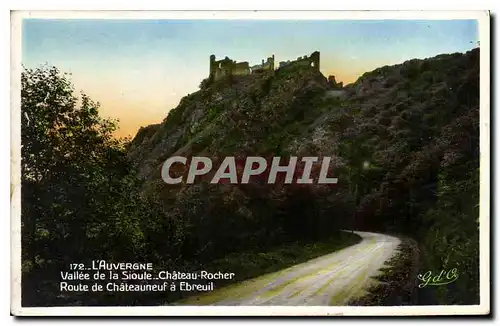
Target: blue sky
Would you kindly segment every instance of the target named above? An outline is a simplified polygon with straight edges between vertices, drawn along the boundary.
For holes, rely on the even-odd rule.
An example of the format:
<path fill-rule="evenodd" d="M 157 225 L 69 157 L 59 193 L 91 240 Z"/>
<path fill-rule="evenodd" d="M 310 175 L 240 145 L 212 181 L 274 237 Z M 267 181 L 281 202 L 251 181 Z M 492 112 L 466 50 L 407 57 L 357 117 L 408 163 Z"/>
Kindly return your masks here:
<path fill-rule="evenodd" d="M 296 58 L 317 51 L 321 51 L 321 70 L 325 76 L 332 74 L 345 83 L 353 82 L 363 73 L 381 66 L 396 64 L 414 58 L 424 58 L 443 53 L 464 52 L 477 46 L 478 35 L 477 20 L 420 21 L 412 20 L 331 20 L 327 21 L 313 20 L 286 21 L 282 20 L 100 20 L 93 19 L 69 20 L 27 19 L 23 21 L 22 61 L 25 66 L 32 67 L 47 63 L 72 74 L 73 81 L 77 89 L 83 90 L 102 105 L 102 115 L 120 118 L 121 135 L 134 135 L 139 126 L 160 122 L 182 97 L 197 90 L 200 81 L 208 75 L 209 54 L 215 54 L 218 58 L 226 56 L 238 61 L 249 61 L 251 66 L 274 54 L 277 62 Z"/>

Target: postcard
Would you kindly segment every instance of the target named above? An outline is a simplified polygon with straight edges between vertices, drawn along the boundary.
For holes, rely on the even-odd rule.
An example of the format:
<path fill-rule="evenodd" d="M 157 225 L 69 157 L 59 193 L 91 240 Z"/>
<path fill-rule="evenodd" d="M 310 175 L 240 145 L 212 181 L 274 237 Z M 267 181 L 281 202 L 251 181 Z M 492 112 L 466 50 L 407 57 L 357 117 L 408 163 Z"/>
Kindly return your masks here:
<path fill-rule="evenodd" d="M 177 316 L 301 316 L 488 315 L 490 311 L 490 18 L 489 11 L 361 11 L 357 12 L 315 11 L 166 11 L 90 12 L 12 11 L 12 94 L 11 189 L 12 279 L 11 314 L 18 316 L 116 315 Z"/>

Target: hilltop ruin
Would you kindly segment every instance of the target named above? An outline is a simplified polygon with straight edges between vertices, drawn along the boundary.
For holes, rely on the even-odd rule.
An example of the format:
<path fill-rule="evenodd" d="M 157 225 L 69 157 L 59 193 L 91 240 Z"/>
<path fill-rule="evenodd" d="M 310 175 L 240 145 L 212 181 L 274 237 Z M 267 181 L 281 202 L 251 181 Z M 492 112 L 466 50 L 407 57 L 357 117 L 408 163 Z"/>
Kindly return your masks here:
<path fill-rule="evenodd" d="M 210 56 L 210 62 L 209 79 L 213 81 L 230 76 L 241 76 L 266 72 L 275 70 L 275 59 L 274 54 L 265 61 L 263 58 L 261 64 L 255 65 L 251 67 L 247 61 L 241 62 L 237 62 L 226 56 L 224 59 L 216 60 L 215 54 Z M 320 53 L 316 51 L 309 56 L 298 57 L 295 61 L 283 61 L 279 63 L 279 69 L 294 66 L 310 66 L 320 70 Z"/>

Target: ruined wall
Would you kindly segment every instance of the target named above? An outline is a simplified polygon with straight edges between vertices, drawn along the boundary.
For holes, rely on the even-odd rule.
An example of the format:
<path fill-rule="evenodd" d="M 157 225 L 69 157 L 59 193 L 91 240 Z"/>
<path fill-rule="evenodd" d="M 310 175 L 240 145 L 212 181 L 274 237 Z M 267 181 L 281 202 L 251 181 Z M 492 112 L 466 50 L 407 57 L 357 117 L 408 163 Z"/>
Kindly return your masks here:
<path fill-rule="evenodd" d="M 319 72 L 320 68 L 320 52 L 318 51 L 316 51 L 312 53 L 309 58 L 310 61 L 312 66 L 315 67 Z"/>
<path fill-rule="evenodd" d="M 261 64 L 252 66 L 251 69 L 252 73 L 258 73 L 266 71 L 272 71 L 274 70 L 274 66 L 275 58 L 273 54 L 270 58 L 269 56 L 266 61 L 262 60 L 262 62 Z"/>
<path fill-rule="evenodd" d="M 215 60 L 215 56 L 213 54 L 210 58 L 210 78 L 217 80 L 225 76 L 229 75 L 232 69 L 232 60 L 231 60 L 227 57 L 221 60 Z"/>
<path fill-rule="evenodd" d="M 273 54 L 272 56 L 267 58 L 267 60 L 263 65 L 262 69 L 267 71 L 274 70 L 274 61 L 275 59 Z"/>
<path fill-rule="evenodd" d="M 249 63 L 247 62 L 240 62 L 234 64 L 232 72 L 233 75 L 246 75 L 250 74 L 250 70 Z"/>
<path fill-rule="evenodd" d="M 237 62 L 231 59 L 226 56 L 224 59 L 216 61 L 215 55 L 210 55 L 210 61 L 209 78 L 213 80 L 217 80 L 223 78 L 227 76 L 236 75 L 246 75 L 250 74 L 250 68 L 248 62 Z"/>
<path fill-rule="evenodd" d="M 309 66 L 313 67 L 318 70 L 320 69 L 320 54 L 317 50 L 309 56 L 306 55 L 302 57 L 298 57 L 295 61 L 281 61 L 279 65 L 280 68 L 282 68 L 290 66 Z"/>
<path fill-rule="evenodd" d="M 335 76 L 333 75 L 329 75 L 328 80 L 328 84 L 333 88 L 343 88 L 343 82 L 337 82 Z"/>

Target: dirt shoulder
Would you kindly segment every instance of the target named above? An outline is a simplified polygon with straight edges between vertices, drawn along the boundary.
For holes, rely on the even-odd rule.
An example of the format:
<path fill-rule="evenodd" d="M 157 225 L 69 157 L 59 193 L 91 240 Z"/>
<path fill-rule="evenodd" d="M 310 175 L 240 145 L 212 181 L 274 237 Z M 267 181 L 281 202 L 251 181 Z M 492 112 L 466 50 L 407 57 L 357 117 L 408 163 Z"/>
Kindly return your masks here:
<path fill-rule="evenodd" d="M 415 305 L 417 302 L 417 297 L 418 281 L 417 277 L 419 269 L 419 259 L 420 253 L 418 243 L 412 239 L 399 236 L 402 241 L 398 248 L 398 253 L 386 263 L 387 267 L 380 270 L 384 273 L 374 278 L 380 283 L 370 288 L 366 296 L 354 300 L 348 303 L 348 305 L 359 306 L 380 306 Z"/>

